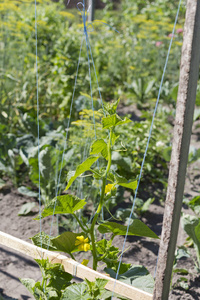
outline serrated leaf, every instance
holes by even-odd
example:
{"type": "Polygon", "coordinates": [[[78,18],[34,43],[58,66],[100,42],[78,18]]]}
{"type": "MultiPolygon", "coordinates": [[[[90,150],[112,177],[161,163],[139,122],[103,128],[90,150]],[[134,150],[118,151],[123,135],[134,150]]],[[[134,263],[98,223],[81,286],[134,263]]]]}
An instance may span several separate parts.
{"type": "MultiPolygon", "coordinates": [[[[118,276],[118,280],[125,283],[133,286],[137,288],[145,291],[149,293],[153,293],[154,285],[154,279],[145,267],[140,265],[135,265],[137,266],[133,266],[126,272],[125,273],[118,276]]],[[[106,273],[108,273],[112,278],[116,278],[116,272],[111,269],[105,268],[106,273]]]]}
{"type": "Polygon", "coordinates": [[[20,279],[20,280],[22,283],[35,298],[37,300],[47,300],[47,298],[45,294],[44,295],[43,290],[41,286],[40,282],[36,282],[32,279],[28,279],[24,278],[25,279],[20,279]]]}
{"type": "Polygon", "coordinates": [[[114,145],[116,141],[120,136],[121,135],[116,135],[113,131],[112,133],[112,138],[111,139],[112,145],[114,145]]]}
{"type": "Polygon", "coordinates": [[[52,240],[52,237],[49,238],[49,235],[48,235],[43,232],[40,233],[42,234],[39,233],[34,236],[30,238],[35,246],[41,247],[42,244],[42,248],[47,249],[51,251],[57,251],[56,247],[53,244],[51,240],[52,240]]]}
{"type": "Polygon", "coordinates": [[[96,139],[98,140],[94,141],[91,147],[90,154],[93,155],[101,153],[104,158],[107,159],[108,157],[107,145],[105,141],[102,139],[96,139]]]}
{"type": "Polygon", "coordinates": [[[67,253],[71,253],[77,251],[79,251],[77,247],[78,246],[75,246],[76,237],[79,236],[83,235],[83,233],[82,233],[65,232],[55,238],[51,239],[51,241],[54,247],[59,251],[67,253]]]}
{"type": "Polygon", "coordinates": [[[106,129],[117,126],[118,125],[124,124],[132,122],[131,120],[126,117],[125,117],[123,121],[117,114],[112,114],[114,115],[110,115],[106,117],[102,118],[102,125],[104,129],[106,129]]]}
{"type": "Polygon", "coordinates": [[[22,206],[20,209],[19,213],[18,211],[18,216],[25,216],[32,212],[32,211],[35,206],[35,202],[30,202],[28,203],[27,203],[23,205],[22,206]]]}
{"type": "Polygon", "coordinates": [[[27,288],[29,292],[33,295],[33,289],[35,285],[35,281],[33,279],[25,278],[20,278],[21,283],[27,288]]]}
{"type": "Polygon", "coordinates": [[[55,290],[59,291],[63,290],[65,288],[70,285],[70,281],[73,279],[72,275],[64,271],[64,269],[62,265],[58,263],[52,263],[47,259],[36,259],[36,261],[39,265],[42,272],[44,278],[48,279],[48,282],[49,280],[47,287],[49,288],[54,288],[53,293],[55,290]]]}
{"type": "MultiPolygon", "coordinates": [[[[133,235],[147,237],[154,238],[158,239],[159,237],[146,225],[140,220],[138,219],[133,219],[133,221],[131,225],[129,226],[128,235],[133,235]]],[[[115,235],[126,235],[127,230],[127,226],[123,225],[113,222],[105,222],[98,226],[98,228],[99,232],[103,234],[108,233],[112,233],[115,235]]]]}
{"type": "Polygon", "coordinates": [[[87,300],[89,295],[87,294],[89,293],[85,293],[86,291],[87,285],[83,282],[84,283],[74,284],[70,285],[72,286],[67,287],[63,293],[61,300],[87,300]]]}
{"type": "Polygon", "coordinates": [[[105,104],[105,109],[107,113],[111,115],[112,114],[116,113],[117,108],[120,101],[120,99],[117,99],[119,100],[113,102],[109,102],[105,104]]]}
{"type": "Polygon", "coordinates": [[[66,188],[67,191],[71,185],[77,177],[84,173],[84,172],[89,170],[92,165],[93,165],[95,161],[96,162],[99,157],[90,157],[86,159],[83,163],[78,166],[75,173],[69,180],[68,184],[66,188]]]}
{"type": "MultiPolygon", "coordinates": [[[[41,219],[42,218],[53,215],[54,214],[72,214],[76,211],[83,208],[85,205],[86,204],[85,199],[80,199],[77,197],[73,195],[68,194],[66,195],[57,196],[57,199],[55,198],[45,207],[41,215],[41,219]]],[[[35,220],[39,220],[40,218],[39,216],[35,218],[35,220]]]]}

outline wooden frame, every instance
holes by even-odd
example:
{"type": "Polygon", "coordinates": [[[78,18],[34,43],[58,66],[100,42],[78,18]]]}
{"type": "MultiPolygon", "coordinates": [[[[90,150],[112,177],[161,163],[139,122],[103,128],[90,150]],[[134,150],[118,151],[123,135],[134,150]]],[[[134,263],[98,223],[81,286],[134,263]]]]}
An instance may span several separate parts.
{"type": "Polygon", "coordinates": [[[187,163],[193,118],[200,59],[200,0],[188,0],[185,26],[184,31],[184,39],[183,43],[179,87],[174,132],[174,136],[168,184],[167,198],[166,200],[163,225],[156,278],[154,293],[153,295],[116,280],[93,270],[65,256],[40,248],[0,231],[0,244],[4,245],[29,256],[36,259],[47,258],[53,263],[61,263],[64,267],[65,271],[82,279],[86,278],[92,282],[96,278],[108,279],[106,289],[114,291],[122,296],[135,300],[168,300],[170,283],[177,237],[182,203],[187,163]]]}
{"type": "Polygon", "coordinates": [[[184,29],[184,35],[180,71],[179,86],[177,102],[175,123],[173,137],[173,142],[169,173],[168,185],[163,222],[161,241],[159,251],[158,263],[154,293],[154,300],[167,300],[168,298],[175,252],[179,225],[182,206],[186,172],[188,159],[189,148],[191,135],[196,97],[197,83],[199,75],[200,53],[200,0],[187,0],[187,6],[186,17],[184,29]]]}
{"type": "Polygon", "coordinates": [[[5,233],[0,231],[0,244],[6,246],[22,253],[31,257],[35,259],[48,258],[50,262],[55,263],[59,263],[63,265],[65,271],[79,278],[83,279],[87,278],[88,280],[93,281],[97,278],[100,278],[108,280],[106,287],[107,290],[114,291],[122,296],[126,297],[133,300],[152,300],[152,294],[146,292],[138,289],[130,285],[123,283],[112,278],[108,276],[93,270],[79,263],[72,259],[60,254],[37,247],[34,245],[17,238],[5,233]]]}

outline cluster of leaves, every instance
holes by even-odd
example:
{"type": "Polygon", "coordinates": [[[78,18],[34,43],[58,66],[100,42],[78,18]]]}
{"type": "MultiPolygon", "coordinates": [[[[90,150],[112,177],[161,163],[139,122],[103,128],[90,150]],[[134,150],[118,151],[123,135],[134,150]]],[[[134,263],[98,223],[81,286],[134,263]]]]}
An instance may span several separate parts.
{"type": "MultiPolygon", "coordinates": [[[[174,16],[174,9],[170,15],[166,15],[166,9],[167,3],[162,4],[162,10],[156,2],[154,6],[154,13],[150,12],[153,8],[138,1],[131,5],[123,1],[121,5],[124,12],[118,18],[115,13],[109,9],[97,13],[108,23],[119,30],[120,35],[104,28],[101,22],[94,22],[94,31],[90,32],[92,40],[91,45],[102,95],[104,99],[109,100],[120,94],[122,99],[130,103],[137,101],[138,107],[142,108],[145,103],[154,103],[154,101],[147,101],[155,98],[156,85],[161,76],[161,66],[164,62],[159,59],[160,65],[158,69],[157,51],[163,51],[163,60],[169,38],[167,36],[171,29],[171,21],[174,16]],[[160,36],[164,36],[163,45],[159,48],[154,45],[160,36]],[[145,60],[143,52],[149,49],[149,58],[145,60]],[[156,65],[157,74],[153,74],[153,66],[156,65]],[[145,73],[148,68],[150,73],[145,73]],[[111,51],[115,46],[115,52],[111,51]]],[[[35,15],[33,3],[26,1],[21,3],[6,0],[0,7],[2,13],[1,50],[3,64],[1,71],[1,91],[0,114],[3,151],[1,158],[1,172],[10,175],[15,183],[20,185],[19,177],[22,167],[34,185],[38,185],[37,171],[37,154],[29,153],[31,146],[37,146],[36,102],[35,104],[36,87],[34,66],[35,62],[35,15]],[[23,138],[23,142],[11,145],[12,138],[17,140],[23,138]]],[[[78,24],[79,19],[77,14],[68,12],[61,4],[40,0],[37,10],[38,40],[38,58],[40,117],[40,142],[42,154],[42,170],[47,170],[41,174],[42,199],[47,202],[55,193],[54,183],[56,174],[61,166],[54,163],[50,173],[45,163],[48,159],[56,161],[61,155],[60,149],[57,145],[57,137],[45,141],[44,136],[63,133],[60,138],[64,140],[64,129],[67,125],[70,107],[70,101],[72,96],[82,35],[82,25],[78,24]]],[[[148,115],[145,122],[135,122],[134,126],[126,124],[119,129],[124,131],[124,137],[129,139],[127,152],[114,153],[112,158],[121,176],[127,170],[132,177],[132,172],[140,168],[145,141],[146,127],[150,123],[148,115]],[[134,132],[131,137],[130,132],[134,132]]],[[[91,100],[88,96],[90,87],[89,78],[86,74],[88,69],[87,59],[82,58],[87,56],[85,47],[82,47],[82,54],[77,82],[75,102],[72,111],[72,121],[79,117],[79,111],[91,108],[91,100]]],[[[71,159],[73,164],[74,160],[80,161],[84,159],[80,154],[84,148],[83,141],[81,147],[79,131],[76,126],[71,131],[71,143],[68,147],[69,154],[73,152],[71,159]]],[[[151,177],[157,178],[155,163],[161,164],[160,173],[166,166],[162,159],[162,149],[156,148],[148,157],[147,172],[151,177]]],[[[175,74],[174,69],[177,69],[177,49],[174,49],[169,74],[175,74]]],[[[171,86],[166,86],[162,98],[166,99],[170,94],[171,86]]],[[[165,130],[165,120],[163,117],[161,122],[156,126],[165,130]]],[[[94,83],[93,92],[93,98],[98,97],[97,88],[94,83]]],[[[181,38],[181,34],[176,34],[177,44],[181,38]]],[[[98,101],[94,101],[94,107],[99,108],[98,101]]],[[[95,82],[95,75],[92,71],[92,82],[95,82]]],[[[88,139],[92,138],[94,131],[89,130],[91,135],[88,139]]],[[[180,45],[176,44],[175,48],[180,48],[180,45]]],[[[179,26],[181,29],[182,19],[179,26]]]]}
{"type": "Polygon", "coordinates": [[[196,269],[199,274],[200,270],[200,196],[197,196],[193,198],[193,199],[189,201],[186,199],[184,201],[194,213],[194,215],[193,215],[182,213],[182,224],[183,228],[187,234],[188,236],[186,246],[194,246],[196,254],[196,258],[193,257],[196,269]]]}
{"type": "MultiPolygon", "coordinates": [[[[82,230],[79,234],[68,231],[57,237],[49,237],[44,233],[33,237],[33,242],[53,251],[63,251],[74,257],[74,253],[89,247],[93,257],[93,268],[97,269],[97,263],[102,262],[106,264],[106,271],[112,278],[116,276],[120,251],[111,244],[116,235],[126,235],[127,226],[114,222],[101,222],[97,223],[100,211],[103,207],[109,210],[123,199],[124,188],[134,192],[148,135],[151,111],[157,95],[157,88],[159,84],[172,28],[171,22],[175,16],[175,4],[160,0],[151,5],[152,0],[146,1],[138,0],[133,3],[122,1],[123,14],[119,17],[107,6],[106,10],[100,13],[105,22],[121,31],[118,35],[109,30],[105,30],[104,23],[94,22],[94,31],[90,32],[92,40],[92,49],[101,92],[104,100],[112,100],[120,95],[125,104],[137,103],[137,107],[143,111],[144,120],[132,123],[128,118],[122,119],[116,113],[117,103],[106,108],[102,123],[97,122],[96,133],[98,139],[93,141],[95,134],[92,123],[91,98],[88,94],[90,87],[90,79],[87,75],[88,69],[87,55],[87,50],[83,46],[72,114],[73,127],[69,130],[69,142],[65,153],[62,158],[62,150],[65,143],[65,129],[69,121],[70,101],[72,97],[83,28],[77,21],[79,16],[66,11],[62,5],[44,0],[38,0],[38,56],[40,120],[40,148],[41,194],[45,207],[41,217],[59,214],[70,216],[79,223],[82,230]],[[72,192],[75,184],[81,186],[94,207],[94,215],[91,226],[85,218],[78,218],[77,213],[85,207],[86,201],[79,193],[63,195],[54,198],[58,190],[63,191],[67,171],[74,169],[75,162],[79,162],[76,170],[68,172],[66,189],[72,192]],[[110,233],[112,237],[109,242],[105,239],[97,241],[93,233],[96,227],[101,234],[110,233]],[[101,180],[101,195],[94,187],[99,187],[101,180]],[[76,238],[83,242],[81,247],[76,238]],[[84,146],[86,137],[88,147],[84,146]],[[63,167],[62,176],[58,175],[63,167]],[[126,146],[120,143],[126,140],[126,146]],[[90,156],[85,159],[88,154],[90,148],[90,156]],[[98,160],[99,168],[95,167],[98,160]]],[[[34,185],[39,186],[37,147],[36,94],[35,69],[35,15],[32,1],[13,1],[5,0],[0,6],[2,22],[1,43],[2,66],[1,70],[0,131],[0,173],[9,175],[17,185],[21,185],[19,178],[22,173],[27,175],[34,185]]],[[[47,261],[38,261],[43,273],[43,283],[22,280],[36,299],[106,299],[111,297],[103,292],[106,282],[98,280],[94,283],[71,284],[71,275],[67,274],[65,280],[67,287],[63,282],[63,269],[59,266],[53,266],[47,261]],[[62,282],[56,279],[58,272],[62,282]]],[[[165,124],[166,118],[162,116],[156,123],[145,168],[146,177],[153,181],[158,180],[163,183],[170,144],[164,138],[168,129],[165,124]]],[[[183,19],[181,18],[176,34],[165,84],[161,96],[162,100],[173,105],[176,101],[170,92],[177,89],[179,58],[181,44],[183,19]]],[[[139,288],[143,285],[140,280],[141,273],[148,277],[150,281],[146,280],[152,290],[153,280],[146,270],[122,263],[119,279],[129,281],[139,288]]],[[[158,238],[149,228],[138,219],[133,219],[127,235],[149,236],[147,237],[158,238]]],[[[93,90],[94,107],[99,109],[98,90],[94,83],[93,90]]],[[[149,199],[146,203],[139,203],[138,215],[147,209],[153,199],[149,199]]],[[[31,196],[38,196],[21,186],[20,191],[31,196]]],[[[102,117],[102,111],[95,115],[95,120],[102,117]]],[[[25,207],[21,214],[31,211],[25,207]]],[[[92,83],[97,76],[92,72],[92,83]]]]}
{"type": "Polygon", "coordinates": [[[194,214],[193,215],[184,213],[182,213],[181,222],[182,226],[184,230],[188,236],[183,246],[178,247],[176,252],[173,270],[173,272],[179,275],[178,280],[174,283],[174,287],[178,286],[186,290],[190,289],[187,276],[189,273],[188,269],[183,268],[179,268],[178,265],[179,260],[189,258],[193,260],[195,268],[197,273],[200,273],[200,196],[195,196],[192,200],[184,199],[184,204],[188,206],[192,210],[194,214]],[[194,247],[196,256],[190,251],[190,247],[194,247]]]}
{"type": "MultiPolygon", "coordinates": [[[[93,283],[86,279],[85,282],[77,284],[71,282],[73,276],[66,272],[65,273],[63,266],[59,264],[52,264],[48,260],[41,259],[36,261],[40,267],[43,279],[42,282],[36,282],[32,279],[20,279],[23,284],[29,291],[33,295],[36,300],[68,300],[72,299],[77,300],[94,300],[98,299],[107,300],[111,299],[112,292],[106,291],[104,288],[108,281],[104,279],[96,279],[93,283]]],[[[126,300],[125,298],[119,297],[118,299],[126,300]]],[[[117,296],[116,294],[113,295],[117,296]]]]}
{"type": "MultiPolygon", "coordinates": [[[[110,276],[115,278],[117,273],[120,275],[119,280],[130,283],[147,291],[152,291],[154,283],[153,279],[147,270],[141,266],[133,266],[124,263],[119,266],[120,250],[112,244],[114,238],[119,235],[131,235],[158,238],[154,232],[140,220],[135,217],[129,227],[116,222],[106,221],[102,221],[99,217],[101,211],[108,199],[116,193],[116,186],[120,186],[135,190],[137,186],[137,180],[128,180],[111,169],[112,163],[112,153],[115,143],[119,137],[115,131],[116,127],[132,122],[127,117],[122,119],[117,115],[116,111],[119,101],[104,106],[104,116],[102,119],[102,131],[107,132],[106,138],[93,140],[90,150],[90,155],[85,161],[78,165],[75,171],[69,171],[67,177],[68,184],[65,191],[69,191],[74,181],[83,174],[87,172],[95,180],[101,182],[99,201],[98,206],[95,210],[95,214],[91,223],[86,223],[84,218],[80,219],[75,213],[86,205],[85,199],[81,199],[72,194],[67,194],[55,197],[53,200],[46,203],[45,207],[41,214],[36,218],[37,220],[57,214],[70,214],[75,218],[83,232],[77,233],[67,231],[56,237],[51,237],[43,232],[31,237],[34,244],[53,251],[61,251],[67,253],[75,260],[75,252],[86,251],[91,251],[93,262],[93,270],[97,269],[99,262],[107,264],[105,270],[110,276]],[[98,242],[95,233],[97,229],[102,234],[112,234],[109,243],[105,238],[98,242]],[[95,164],[100,157],[104,162],[105,166],[100,169],[95,164]]],[[[85,299],[102,299],[101,288],[98,286],[99,282],[93,283],[86,281],[81,288],[83,292],[85,299]],[[87,286],[87,292],[85,292],[87,286]]],[[[28,281],[28,288],[35,293],[36,287],[41,290],[41,293],[46,293],[46,287],[44,281],[42,286],[38,283],[32,282],[28,281]]],[[[63,297],[69,297],[74,290],[74,286],[64,289],[63,297]]],[[[51,293],[56,292],[52,288],[52,281],[47,286],[51,293]]],[[[81,285],[77,284],[78,291],[81,285]]],[[[22,280],[24,284],[28,280],[22,280]]],[[[101,287],[104,288],[106,281],[101,287]]],[[[90,261],[84,262],[82,263],[86,264],[90,261]]],[[[108,297],[108,291],[105,296],[108,297]]],[[[64,300],[69,298],[60,298],[64,300]]]]}

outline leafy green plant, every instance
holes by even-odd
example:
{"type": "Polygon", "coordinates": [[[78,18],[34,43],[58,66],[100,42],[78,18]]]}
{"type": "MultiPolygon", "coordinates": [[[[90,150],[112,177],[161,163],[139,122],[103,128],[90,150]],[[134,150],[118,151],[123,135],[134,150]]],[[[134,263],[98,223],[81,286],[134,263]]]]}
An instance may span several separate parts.
{"type": "MultiPolygon", "coordinates": [[[[132,122],[127,118],[121,119],[116,112],[117,106],[119,101],[106,105],[104,108],[105,115],[102,119],[102,129],[107,135],[105,139],[97,139],[92,142],[90,150],[90,156],[78,166],[75,171],[69,171],[67,177],[67,186],[65,190],[69,193],[57,197],[47,202],[40,216],[36,218],[38,220],[56,214],[68,214],[73,216],[78,223],[81,229],[81,233],[68,232],[64,232],[60,235],[56,237],[50,237],[44,233],[40,233],[31,238],[34,244],[53,251],[61,251],[69,254],[75,260],[75,253],[82,251],[91,251],[93,262],[93,269],[97,270],[98,264],[101,262],[105,263],[107,267],[104,271],[109,272],[117,272],[118,264],[118,260],[120,256],[120,250],[112,244],[114,239],[118,235],[126,236],[126,234],[130,235],[143,236],[153,238],[158,238],[157,235],[140,220],[136,218],[134,218],[129,228],[117,222],[107,221],[103,221],[99,219],[100,213],[103,208],[110,197],[116,193],[116,187],[119,186],[135,190],[137,186],[137,179],[132,179],[128,180],[112,169],[112,153],[116,140],[120,137],[115,134],[116,127],[126,123],[132,122]],[[93,177],[93,180],[101,181],[99,202],[90,225],[84,218],[78,218],[76,212],[84,208],[86,201],[70,193],[69,190],[76,179],[85,173],[93,177]],[[102,234],[112,234],[109,242],[105,239],[98,241],[95,233],[97,229],[102,234]],[[105,165],[100,169],[94,164],[101,159],[105,165]]],[[[147,284],[148,288],[152,290],[153,284],[153,280],[146,269],[141,271],[141,267],[133,267],[129,264],[121,264],[119,272],[121,280],[125,280],[132,282],[136,282],[142,286],[141,282],[138,278],[140,277],[140,273],[149,277],[149,280],[144,279],[147,284]]],[[[95,283],[90,283],[86,281],[88,288],[87,293],[90,293],[91,299],[99,299],[95,295],[96,287],[95,283]]],[[[71,290],[71,286],[64,294],[68,297],[71,290]]],[[[101,294],[101,288],[98,292],[99,298],[101,294]]],[[[88,295],[85,299],[90,299],[88,295]]]]}
{"type": "Polygon", "coordinates": [[[196,196],[191,200],[189,201],[185,200],[185,202],[193,211],[195,215],[184,214],[183,212],[182,217],[182,225],[189,238],[188,241],[191,242],[187,244],[193,245],[196,252],[196,259],[193,258],[197,272],[200,272],[200,196],[196,196]]]}
{"type": "Polygon", "coordinates": [[[136,102],[139,108],[143,107],[145,102],[150,98],[152,97],[153,89],[153,88],[155,84],[155,80],[154,79],[150,79],[147,83],[147,80],[141,77],[136,80],[133,81],[128,87],[136,98],[136,102]]]}
{"type": "MultiPolygon", "coordinates": [[[[181,259],[190,257],[190,254],[187,248],[183,246],[179,247],[178,247],[176,251],[175,256],[172,273],[172,279],[174,274],[178,274],[179,276],[175,283],[173,284],[173,288],[178,287],[180,287],[184,289],[184,290],[188,290],[189,289],[188,278],[186,277],[189,273],[187,269],[183,268],[179,268],[178,265],[178,264],[181,259]]],[[[172,280],[171,282],[172,285],[172,280]]]]}
{"type": "MultiPolygon", "coordinates": [[[[27,278],[20,279],[22,283],[29,291],[33,295],[36,300],[68,300],[72,299],[81,300],[93,300],[100,299],[107,300],[111,299],[112,292],[105,290],[105,286],[108,281],[104,279],[97,278],[94,282],[92,282],[86,279],[85,282],[80,283],[76,284],[71,282],[73,276],[63,270],[63,266],[59,264],[53,264],[46,260],[42,259],[40,260],[36,260],[41,270],[42,276],[42,282],[38,281],[38,283],[31,279],[25,279],[27,278]]],[[[119,296],[118,299],[127,300],[119,296]]],[[[116,297],[118,296],[115,292],[114,295],[116,297]]]]}

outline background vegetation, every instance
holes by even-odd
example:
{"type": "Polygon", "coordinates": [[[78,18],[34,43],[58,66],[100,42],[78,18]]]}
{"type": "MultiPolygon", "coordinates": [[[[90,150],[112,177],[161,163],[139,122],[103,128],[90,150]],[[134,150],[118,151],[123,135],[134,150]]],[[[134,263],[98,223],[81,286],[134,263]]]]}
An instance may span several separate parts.
{"type": "MultiPolygon", "coordinates": [[[[138,176],[146,144],[153,111],[155,104],[177,9],[177,3],[164,0],[132,1],[125,0],[114,7],[112,2],[104,0],[105,9],[95,11],[95,21],[88,31],[100,89],[104,104],[120,98],[119,114],[127,114],[133,122],[116,128],[116,134],[120,134],[121,138],[113,152],[113,170],[129,179],[138,176]],[[117,151],[119,144],[125,150],[117,151]]],[[[39,139],[42,201],[46,204],[55,197],[57,188],[62,193],[66,183],[67,172],[87,158],[92,140],[95,136],[90,88],[90,77],[88,71],[87,49],[84,43],[82,50],[70,125],[68,129],[71,103],[81,43],[83,35],[83,26],[80,14],[76,9],[68,10],[61,1],[56,3],[45,0],[38,0],[37,10],[38,74],[39,119],[40,134],[39,139]],[[66,131],[68,137],[62,165],[62,156],[66,141],[66,131]],[[62,169],[61,177],[59,181],[59,173],[62,169]]],[[[38,137],[36,95],[36,63],[35,10],[32,1],[13,1],[5,0],[0,2],[1,21],[0,44],[1,65],[0,70],[1,81],[0,98],[0,163],[1,187],[9,177],[20,192],[38,198],[39,177],[38,172],[38,137]]],[[[158,187],[162,190],[166,188],[167,164],[170,158],[171,143],[170,134],[172,130],[178,86],[179,69],[185,9],[185,3],[182,4],[181,10],[168,65],[161,97],[142,180],[145,189],[139,194],[136,205],[136,214],[141,215],[154,199],[149,197],[148,184],[158,187]]],[[[90,176],[79,179],[72,187],[72,191],[79,197],[84,193],[88,203],[84,216],[88,218],[87,211],[94,211],[98,202],[98,181],[92,182],[90,176]]],[[[100,125],[101,112],[96,112],[101,106],[95,73],[92,69],[91,76],[95,112],[96,134],[98,138],[104,138],[100,125]]],[[[117,216],[122,216],[119,203],[123,201],[125,188],[118,186],[117,193],[108,201],[108,210],[117,216]]],[[[200,87],[198,87],[195,115],[195,121],[200,118],[200,87]]],[[[192,148],[190,155],[190,163],[199,160],[200,153],[192,148]]],[[[191,237],[197,249],[197,268],[199,268],[199,238],[191,237]]],[[[152,195],[159,200],[164,200],[155,187],[152,195]]],[[[199,211],[192,209],[196,212],[195,227],[199,226],[199,211]]],[[[70,219],[64,221],[66,227],[72,226],[70,219]]],[[[184,224],[187,231],[188,216],[184,224]]],[[[27,207],[21,214],[28,213],[27,207]]],[[[198,205],[199,198],[194,202],[198,205]]]]}

